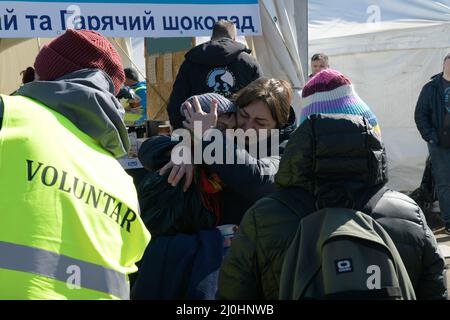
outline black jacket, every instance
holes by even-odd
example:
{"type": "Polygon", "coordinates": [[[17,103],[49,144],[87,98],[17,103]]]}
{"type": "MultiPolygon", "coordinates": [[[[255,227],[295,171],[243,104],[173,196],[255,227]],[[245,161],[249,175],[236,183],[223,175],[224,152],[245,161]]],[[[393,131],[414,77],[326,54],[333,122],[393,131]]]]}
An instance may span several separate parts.
{"type": "Polygon", "coordinates": [[[216,92],[228,98],[234,93],[247,85],[254,80],[262,76],[262,71],[257,61],[249,54],[251,50],[247,49],[244,45],[228,38],[220,38],[197,46],[190,50],[185,56],[185,60],[181,66],[174,84],[171,96],[168,103],[167,110],[171,124],[175,129],[182,127],[182,117],[179,110],[182,103],[191,96],[211,92],[216,92]]]}
{"type": "MultiPolygon", "coordinates": [[[[219,278],[219,299],[278,299],[281,270],[285,253],[296,233],[300,219],[322,207],[351,207],[362,209],[366,203],[387,181],[386,158],[382,144],[372,131],[368,131],[368,121],[358,116],[319,116],[313,116],[299,127],[291,137],[282,159],[276,181],[281,193],[285,193],[297,203],[297,212],[293,212],[284,204],[273,198],[268,197],[260,200],[248,210],[232,243],[230,250],[224,260],[219,278]]],[[[425,219],[419,207],[409,197],[394,191],[387,191],[369,214],[384,227],[396,245],[410,276],[416,295],[420,299],[446,299],[446,291],[444,273],[444,260],[439,252],[435,238],[426,224],[425,219]]]]}
{"type": "Polygon", "coordinates": [[[432,141],[437,144],[439,144],[439,137],[438,133],[442,126],[445,109],[444,100],[444,90],[442,82],[443,72],[432,77],[431,79],[422,89],[417,102],[415,112],[415,121],[418,129],[421,135],[426,142],[432,141]]]}

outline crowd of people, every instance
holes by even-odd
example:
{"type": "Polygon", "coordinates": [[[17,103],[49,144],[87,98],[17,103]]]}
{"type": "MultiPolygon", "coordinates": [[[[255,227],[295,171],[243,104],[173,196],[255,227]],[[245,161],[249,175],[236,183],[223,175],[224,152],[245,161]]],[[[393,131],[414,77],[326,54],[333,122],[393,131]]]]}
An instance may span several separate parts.
{"type": "MultiPolygon", "coordinates": [[[[302,89],[302,111],[298,120],[292,107],[292,87],[287,80],[264,77],[261,68],[245,46],[236,41],[236,28],[232,22],[221,20],[215,24],[211,40],[190,50],[177,76],[167,108],[174,134],[150,137],[140,146],[139,159],[147,171],[137,187],[115,159],[126,154],[129,147],[124,107],[117,98],[126,98],[129,104],[138,103],[141,114],[135,125],[142,125],[147,118],[146,86],[134,68],[124,68],[114,47],[99,32],[83,30],[69,30],[42,48],[21,87],[13,95],[0,95],[0,141],[1,187],[0,252],[0,269],[0,299],[235,299],[326,298],[334,284],[325,274],[328,267],[343,273],[345,298],[358,298],[360,291],[351,291],[351,274],[361,261],[349,258],[321,266],[316,247],[306,255],[306,238],[323,233],[333,222],[339,230],[359,230],[383,247],[346,237],[344,242],[353,254],[355,246],[367,246],[380,252],[388,248],[390,272],[397,275],[394,285],[373,283],[378,298],[413,299],[447,299],[445,261],[420,206],[408,196],[387,188],[388,170],[386,151],[382,139],[383,129],[372,110],[357,93],[350,79],[340,72],[330,68],[328,57],[323,52],[312,56],[309,80],[302,89]],[[299,291],[291,288],[302,275],[307,284],[299,291]],[[302,260],[296,274],[289,272],[297,263],[296,247],[302,260]],[[312,217],[321,222],[302,227],[312,217]],[[338,219],[332,208],[342,210],[338,219]],[[183,162],[176,157],[181,149],[183,162]],[[214,161],[206,160],[207,153],[214,161]]],[[[417,126],[429,149],[434,179],[446,232],[450,234],[450,173],[447,166],[450,143],[450,54],[444,58],[443,71],[425,85],[419,97],[415,115],[417,126]]]]}

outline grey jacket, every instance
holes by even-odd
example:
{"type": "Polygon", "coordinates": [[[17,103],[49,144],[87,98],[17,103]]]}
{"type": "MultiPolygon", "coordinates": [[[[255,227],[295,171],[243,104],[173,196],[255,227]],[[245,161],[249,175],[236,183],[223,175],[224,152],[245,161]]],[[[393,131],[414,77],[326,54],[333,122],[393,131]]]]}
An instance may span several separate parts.
{"type": "MultiPolygon", "coordinates": [[[[109,151],[117,158],[126,154],[129,148],[129,144],[127,130],[123,122],[124,110],[122,106],[114,95],[114,87],[111,80],[107,74],[100,70],[88,69],[84,69],[66,75],[54,81],[34,81],[26,84],[19,88],[15,94],[27,97],[37,101],[54,110],[67,118],[71,121],[82,131],[87,134],[95,140],[104,148],[109,151]]],[[[0,129],[2,121],[3,107],[0,102],[0,129]]]]}

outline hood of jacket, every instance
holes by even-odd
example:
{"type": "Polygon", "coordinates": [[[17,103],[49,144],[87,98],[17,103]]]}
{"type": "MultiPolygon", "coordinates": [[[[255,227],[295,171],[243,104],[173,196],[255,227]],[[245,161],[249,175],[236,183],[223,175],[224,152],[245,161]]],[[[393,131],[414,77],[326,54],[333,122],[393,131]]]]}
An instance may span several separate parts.
{"type": "Polygon", "coordinates": [[[287,124],[284,127],[280,129],[280,142],[282,142],[288,140],[297,127],[297,122],[296,115],[294,110],[291,106],[287,124]]]}
{"type": "Polygon", "coordinates": [[[387,163],[385,149],[380,137],[374,131],[367,119],[360,116],[348,115],[311,115],[291,136],[284,152],[276,178],[276,183],[279,188],[300,187],[313,195],[317,199],[316,207],[356,207],[360,200],[359,196],[384,185],[387,181],[387,163]]]}
{"type": "Polygon", "coordinates": [[[16,94],[28,97],[38,101],[69,119],[72,122],[82,131],[98,142],[102,147],[110,152],[117,158],[127,154],[129,147],[128,133],[123,121],[124,111],[123,107],[114,95],[114,86],[108,75],[100,70],[84,69],[66,75],[53,81],[36,81],[30,82],[24,85],[18,90],[16,94]]]}
{"type": "Polygon", "coordinates": [[[185,56],[186,60],[194,63],[202,65],[215,66],[220,66],[227,65],[235,61],[239,54],[243,53],[241,52],[251,53],[251,50],[241,43],[228,38],[218,38],[220,39],[211,40],[207,42],[197,46],[190,50],[185,56]]]}
{"type": "Polygon", "coordinates": [[[142,143],[138,153],[138,157],[144,168],[151,172],[156,171],[160,169],[171,160],[171,151],[179,142],[176,140],[172,140],[170,136],[160,135],[162,136],[155,136],[151,137],[142,143]]]}
{"type": "Polygon", "coordinates": [[[430,84],[431,85],[441,89],[442,85],[443,72],[441,72],[431,77],[429,82],[430,84]]]}

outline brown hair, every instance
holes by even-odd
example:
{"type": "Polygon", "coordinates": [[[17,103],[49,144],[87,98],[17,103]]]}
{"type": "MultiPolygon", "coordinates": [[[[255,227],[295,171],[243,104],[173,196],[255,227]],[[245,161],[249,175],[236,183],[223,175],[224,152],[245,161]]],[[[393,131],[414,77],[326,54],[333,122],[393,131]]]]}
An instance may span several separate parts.
{"type": "Polygon", "coordinates": [[[255,100],[263,101],[268,107],[274,120],[277,122],[277,128],[282,128],[287,124],[290,112],[292,96],[292,88],[289,82],[272,78],[260,78],[255,80],[235,94],[232,100],[234,101],[238,108],[244,108],[255,100]]]}
{"type": "Polygon", "coordinates": [[[220,20],[214,24],[213,30],[211,39],[216,39],[226,37],[224,38],[229,38],[235,40],[237,31],[236,32],[236,27],[234,23],[230,21],[226,20],[220,20]]]}

